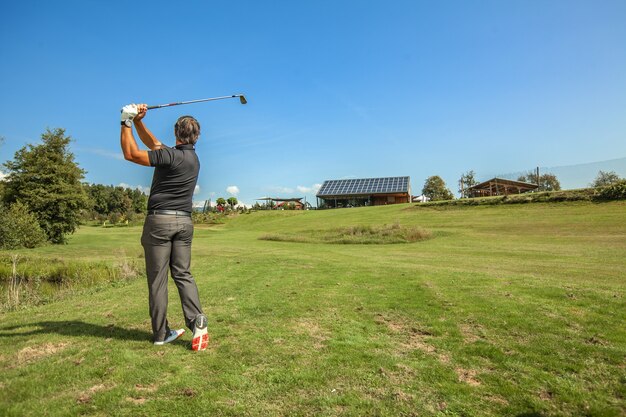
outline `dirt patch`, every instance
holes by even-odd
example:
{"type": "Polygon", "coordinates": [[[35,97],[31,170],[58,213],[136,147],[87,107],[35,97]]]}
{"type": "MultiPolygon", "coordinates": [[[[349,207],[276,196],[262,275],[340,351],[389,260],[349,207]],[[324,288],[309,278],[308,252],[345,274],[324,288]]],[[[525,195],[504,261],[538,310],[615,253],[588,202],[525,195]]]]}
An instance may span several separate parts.
{"type": "Polygon", "coordinates": [[[180,391],[180,392],[182,396],[189,397],[194,397],[198,394],[197,393],[193,388],[185,388],[180,391]]]}
{"type": "Polygon", "coordinates": [[[17,361],[19,365],[24,364],[35,361],[41,358],[49,356],[61,351],[67,347],[70,344],[66,342],[56,343],[58,344],[49,343],[33,346],[26,347],[20,350],[17,355],[17,361]]]}
{"type": "Polygon", "coordinates": [[[427,353],[432,353],[436,352],[436,348],[426,342],[424,338],[419,336],[411,335],[408,340],[409,341],[399,343],[400,347],[405,351],[420,350],[427,353]]]}
{"type": "Polygon", "coordinates": [[[392,393],[392,397],[395,401],[400,402],[409,402],[413,400],[414,399],[414,395],[410,394],[398,389],[392,393]]]}
{"type": "Polygon", "coordinates": [[[114,386],[107,386],[103,384],[98,384],[93,386],[79,395],[76,401],[79,404],[87,404],[91,402],[94,394],[97,392],[110,389],[114,386]]]}
{"type": "Polygon", "coordinates": [[[554,395],[550,390],[542,389],[539,394],[539,398],[544,401],[550,401],[553,399],[554,395]]]}
{"type": "Polygon", "coordinates": [[[463,323],[459,325],[459,330],[463,338],[464,343],[471,344],[483,339],[482,332],[482,327],[474,323],[463,323]]]}
{"type": "Polygon", "coordinates": [[[311,319],[301,319],[296,322],[295,326],[295,331],[301,334],[305,334],[309,336],[313,341],[312,346],[316,349],[321,349],[325,347],[326,343],[329,339],[328,332],[324,329],[315,321],[311,319]]]}
{"type": "Polygon", "coordinates": [[[92,400],[92,396],[87,394],[81,394],[77,399],[77,404],[87,404],[91,402],[92,400]]]}
{"type": "Polygon", "coordinates": [[[399,363],[395,365],[395,370],[384,370],[383,375],[388,378],[391,383],[395,386],[399,386],[404,385],[409,383],[415,379],[416,371],[412,368],[404,364],[399,363]]]}
{"type": "Polygon", "coordinates": [[[605,346],[609,344],[608,343],[602,339],[597,336],[593,336],[584,340],[586,344],[597,345],[605,346]]]}
{"type": "Polygon", "coordinates": [[[145,403],[147,400],[146,398],[140,397],[135,398],[133,397],[126,397],[126,401],[130,402],[137,405],[141,405],[145,403]]]}
{"type": "Polygon", "coordinates": [[[490,395],[484,398],[487,398],[485,399],[493,403],[505,406],[509,405],[509,404],[508,400],[501,396],[497,395],[490,395]]]}
{"type": "Polygon", "coordinates": [[[398,335],[401,340],[397,344],[399,348],[398,353],[402,355],[415,350],[419,350],[428,354],[435,355],[440,362],[447,363],[451,360],[448,355],[438,352],[436,347],[429,343],[429,340],[433,338],[433,334],[429,330],[405,323],[400,320],[387,317],[379,314],[374,318],[375,322],[381,325],[385,325],[391,332],[398,335]]]}
{"type": "Polygon", "coordinates": [[[472,386],[477,386],[481,385],[480,381],[476,379],[477,372],[474,370],[470,370],[458,367],[454,370],[457,374],[459,381],[466,383],[472,386]]]}
{"type": "Polygon", "coordinates": [[[136,390],[140,392],[147,392],[151,393],[156,391],[158,387],[154,384],[144,385],[140,384],[136,384],[135,387],[136,390]]]}

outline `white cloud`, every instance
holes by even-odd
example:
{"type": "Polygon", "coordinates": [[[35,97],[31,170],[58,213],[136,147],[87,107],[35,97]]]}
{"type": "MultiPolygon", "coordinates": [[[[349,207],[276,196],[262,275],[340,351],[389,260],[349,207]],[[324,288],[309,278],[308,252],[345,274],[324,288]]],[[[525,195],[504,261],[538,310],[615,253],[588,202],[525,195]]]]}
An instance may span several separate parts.
{"type": "Polygon", "coordinates": [[[149,186],[137,185],[130,185],[122,182],[117,185],[124,188],[137,189],[148,195],[150,194],[150,188],[149,186]]]}
{"type": "Polygon", "coordinates": [[[240,191],[238,186],[234,185],[233,185],[226,187],[226,192],[234,196],[238,195],[240,191]]]}
{"type": "Polygon", "coordinates": [[[6,176],[7,178],[7,175],[0,171],[0,180],[3,180],[6,176]]]}
{"type": "Polygon", "coordinates": [[[106,150],[96,148],[93,148],[89,149],[85,149],[87,152],[102,156],[119,160],[125,160],[122,152],[121,151],[117,152],[114,152],[106,150]]]}
{"type": "Polygon", "coordinates": [[[194,189],[193,195],[194,193],[194,195],[199,193],[200,191],[200,186],[198,185],[196,185],[194,189]]]}
{"type": "Polygon", "coordinates": [[[217,193],[213,191],[209,193],[210,198],[211,197],[214,197],[216,194],[217,193]]]}
{"type": "Polygon", "coordinates": [[[294,192],[294,189],[289,187],[275,186],[270,186],[272,187],[267,187],[267,190],[271,192],[276,193],[290,194],[294,192]]]}
{"type": "Polygon", "coordinates": [[[299,192],[304,193],[317,193],[321,187],[321,184],[313,184],[313,186],[309,187],[299,185],[296,187],[299,192]]]}

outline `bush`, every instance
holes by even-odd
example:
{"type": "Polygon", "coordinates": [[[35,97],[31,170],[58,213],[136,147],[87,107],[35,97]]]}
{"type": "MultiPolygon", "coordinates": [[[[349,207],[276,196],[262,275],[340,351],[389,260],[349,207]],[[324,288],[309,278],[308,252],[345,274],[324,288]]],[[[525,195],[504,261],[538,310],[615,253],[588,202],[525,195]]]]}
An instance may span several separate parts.
{"type": "Polygon", "coordinates": [[[603,200],[615,200],[626,199],[626,179],[624,179],[606,186],[602,187],[598,189],[597,198],[603,200]]]}
{"type": "Polygon", "coordinates": [[[0,249],[34,248],[41,245],[47,240],[46,235],[40,226],[37,217],[31,213],[26,205],[20,202],[16,202],[11,205],[7,211],[0,205],[0,249]]]}
{"type": "Polygon", "coordinates": [[[194,224],[220,224],[224,223],[224,214],[216,213],[202,213],[193,211],[192,214],[192,219],[194,224]]]}
{"type": "Polygon", "coordinates": [[[62,298],[79,290],[110,284],[118,285],[143,275],[145,271],[141,260],[129,258],[123,252],[116,254],[119,258],[114,261],[92,261],[11,255],[0,255],[0,312],[11,310],[22,307],[44,303],[62,298]]]}
{"type": "Polygon", "coordinates": [[[289,233],[267,234],[258,238],[261,240],[278,241],[300,243],[356,244],[383,244],[412,243],[427,239],[432,237],[432,233],[419,227],[409,226],[405,226],[397,224],[376,226],[370,225],[358,225],[333,229],[313,230],[296,233],[289,233]]]}
{"type": "Polygon", "coordinates": [[[519,194],[512,194],[505,196],[484,197],[476,198],[469,198],[447,201],[439,201],[420,203],[413,207],[430,207],[453,206],[478,206],[508,204],[543,203],[563,202],[586,201],[623,199],[626,198],[624,190],[626,186],[623,184],[620,192],[619,183],[606,187],[605,196],[601,196],[597,189],[590,188],[582,189],[558,191],[549,191],[519,194]],[[613,187],[612,190],[607,189],[613,187]]]}

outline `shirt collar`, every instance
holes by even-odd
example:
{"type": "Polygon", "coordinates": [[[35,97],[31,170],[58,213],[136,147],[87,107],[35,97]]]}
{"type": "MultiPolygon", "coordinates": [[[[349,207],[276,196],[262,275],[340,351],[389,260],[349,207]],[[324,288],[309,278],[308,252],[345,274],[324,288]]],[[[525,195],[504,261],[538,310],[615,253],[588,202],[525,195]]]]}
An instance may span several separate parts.
{"type": "Polygon", "coordinates": [[[181,150],[195,150],[195,146],[192,144],[178,144],[180,145],[176,145],[175,148],[181,150]]]}

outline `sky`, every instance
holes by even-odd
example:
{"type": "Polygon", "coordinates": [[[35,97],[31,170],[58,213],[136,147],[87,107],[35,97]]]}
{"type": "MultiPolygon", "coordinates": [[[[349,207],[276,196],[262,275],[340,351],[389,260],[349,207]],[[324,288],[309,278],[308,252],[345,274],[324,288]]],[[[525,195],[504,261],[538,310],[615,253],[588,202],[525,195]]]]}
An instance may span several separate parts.
{"type": "Polygon", "coordinates": [[[0,162],[13,158],[14,152],[28,143],[37,143],[46,128],[62,127],[74,140],[70,146],[88,182],[149,188],[153,170],[123,160],[119,145],[120,108],[129,103],[157,104],[242,93],[249,101],[244,107],[233,99],[149,111],[144,122],[163,143],[174,146],[173,124],[180,115],[191,114],[198,119],[203,130],[196,149],[202,164],[194,201],[234,196],[249,206],[259,197],[305,197],[315,205],[315,188],[328,179],[410,176],[413,194],[418,196],[427,177],[439,174],[455,193],[460,175],[473,169],[480,180],[502,173],[526,171],[537,166],[559,167],[626,157],[626,2],[622,0],[402,1],[189,1],[185,2],[21,1],[0,1],[0,137],[0,162]]]}

